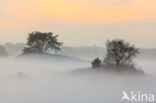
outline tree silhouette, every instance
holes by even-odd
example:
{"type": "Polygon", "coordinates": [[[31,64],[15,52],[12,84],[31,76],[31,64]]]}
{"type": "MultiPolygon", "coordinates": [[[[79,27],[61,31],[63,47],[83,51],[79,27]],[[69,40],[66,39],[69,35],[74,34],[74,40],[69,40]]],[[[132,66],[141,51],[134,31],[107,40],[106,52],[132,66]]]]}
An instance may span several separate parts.
{"type": "Polygon", "coordinates": [[[105,58],[104,61],[106,64],[114,66],[121,66],[125,65],[123,66],[133,65],[133,57],[134,59],[139,52],[139,50],[138,49],[133,46],[135,45],[130,45],[129,43],[124,41],[124,40],[117,39],[115,40],[110,41],[108,40],[106,44],[107,49],[107,53],[105,58]]]}
{"type": "Polygon", "coordinates": [[[62,42],[58,42],[58,35],[54,35],[54,34],[50,32],[46,33],[47,32],[42,33],[42,32],[37,31],[35,32],[30,33],[27,39],[27,46],[29,47],[25,47],[23,51],[25,53],[38,53],[45,54],[47,53],[49,49],[54,50],[56,51],[61,50],[60,47],[60,45],[61,47],[63,43],[62,42]]]}

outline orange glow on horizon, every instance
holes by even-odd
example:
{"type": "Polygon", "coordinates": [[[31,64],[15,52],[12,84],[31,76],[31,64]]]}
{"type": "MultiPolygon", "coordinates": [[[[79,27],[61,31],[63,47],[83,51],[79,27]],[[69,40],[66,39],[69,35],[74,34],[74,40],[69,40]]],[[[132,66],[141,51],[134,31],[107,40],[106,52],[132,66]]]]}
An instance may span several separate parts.
{"type": "MultiPolygon", "coordinates": [[[[61,21],[76,22],[82,22],[95,23],[102,24],[120,22],[133,20],[150,18],[155,18],[156,16],[155,11],[156,13],[156,5],[155,7],[156,1],[154,0],[135,0],[129,5],[110,6],[104,5],[100,5],[87,2],[80,1],[56,0],[32,0],[22,3],[24,2],[21,2],[16,5],[11,6],[9,10],[7,8],[6,10],[9,15],[13,15],[19,18],[26,19],[46,18],[48,18],[61,21]]],[[[111,0],[111,2],[117,2],[117,0],[111,0]]]]}

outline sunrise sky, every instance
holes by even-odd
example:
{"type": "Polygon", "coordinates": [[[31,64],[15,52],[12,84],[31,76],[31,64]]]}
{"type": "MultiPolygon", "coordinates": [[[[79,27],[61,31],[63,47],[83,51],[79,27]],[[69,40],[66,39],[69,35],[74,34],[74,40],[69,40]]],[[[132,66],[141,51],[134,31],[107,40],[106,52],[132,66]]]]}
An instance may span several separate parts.
{"type": "Polygon", "coordinates": [[[65,45],[76,46],[88,46],[96,44],[98,46],[105,46],[106,39],[111,39],[120,38],[129,41],[139,47],[146,48],[156,48],[156,0],[0,0],[0,45],[9,42],[26,42],[26,38],[28,33],[33,31],[52,32],[59,34],[59,39],[65,43],[65,45]]]}

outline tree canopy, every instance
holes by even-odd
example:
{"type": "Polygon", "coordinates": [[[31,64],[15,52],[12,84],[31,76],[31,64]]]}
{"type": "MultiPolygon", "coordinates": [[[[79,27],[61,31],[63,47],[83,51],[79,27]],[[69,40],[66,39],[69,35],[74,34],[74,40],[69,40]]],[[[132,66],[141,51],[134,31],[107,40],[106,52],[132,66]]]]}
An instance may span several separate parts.
{"type": "Polygon", "coordinates": [[[132,65],[133,63],[133,57],[134,59],[139,52],[139,50],[138,49],[133,46],[135,45],[130,45],[129,43],[125,41],[120,39],[116,39],[116,40],[109,41],[109,39],[106,44],[107,49],[107,53],[105,58],[104,61],[106,64],[118,66],[127,65],[132,65]]]}
{"type": "Polygon", "coordinates": [[[42,32],[44,33],[37,31],[35,32],[30,33],[27,39],[27,46],[29,47],[25,47],[23,51],[25,52],[23,53],[40,53],[44,54],[48,53],[48,49],[49,51],[50,49],[56,51],[62,50],[60,49],[60,45],[61,47],[63,43],[62,42],[58,42],[58,35],[54,35],[54,34],[50,32],[46,33],[48,32],[42,32]]]}

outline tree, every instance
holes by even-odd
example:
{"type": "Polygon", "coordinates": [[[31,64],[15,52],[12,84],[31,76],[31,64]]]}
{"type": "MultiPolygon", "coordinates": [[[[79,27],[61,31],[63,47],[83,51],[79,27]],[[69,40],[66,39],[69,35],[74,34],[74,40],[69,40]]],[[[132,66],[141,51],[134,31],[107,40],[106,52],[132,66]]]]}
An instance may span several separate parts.
{"type": "Polygon", "coordinates": [[[95,59],[91,62],[93,63],[91,63],[93,68],[97,68],[100,67],[101,63],[101,60],[98,58],[95,59]]]}
{"type": "Polygon", "coordinates": [[[38,53],[45,54],[47,53],[49,49],[54,50],[56,51],[61,50],[60,47],[60,45],[61,47],[63,43],[62,42],[58,42],[58,35],[54,35],[53,33],[49,32],[48,33],[44,32],[44,33],[36,31],[37,32],[34,32],[30,33],[28,38],[27,39],[27,46],[29,47],[25,47],[23,51],[25,53],[38,53]]]}
{"type": "Polygon", "coordinates": [[[133,57],[134,59],[139,52],[139,50],[138,49],[133,46],[135,45],[130,45],[129,43],[124,41],[124,40],[117,39],[115,40],[110,41],[108,40],[106,44],[107,49],[107,53],[105,58],[104,61],[107,64],[113,66],[118,66],[116,67],[124,66],[128,66],[133,65],[133,57]]]}

